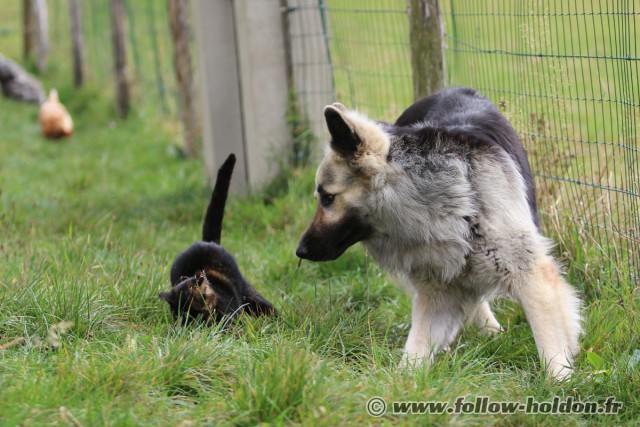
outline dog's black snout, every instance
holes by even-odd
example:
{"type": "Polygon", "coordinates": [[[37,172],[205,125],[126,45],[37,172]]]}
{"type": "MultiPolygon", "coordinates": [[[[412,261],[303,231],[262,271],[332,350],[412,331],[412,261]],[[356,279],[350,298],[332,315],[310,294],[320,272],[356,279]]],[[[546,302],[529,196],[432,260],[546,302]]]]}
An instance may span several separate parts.
{"type": "Polygon", "coordinates": [[[308,259],[308,251],[307,246],[301,243],[298,247],[296,251],[296,256],[299,258],[304,259],[308,259]]]}

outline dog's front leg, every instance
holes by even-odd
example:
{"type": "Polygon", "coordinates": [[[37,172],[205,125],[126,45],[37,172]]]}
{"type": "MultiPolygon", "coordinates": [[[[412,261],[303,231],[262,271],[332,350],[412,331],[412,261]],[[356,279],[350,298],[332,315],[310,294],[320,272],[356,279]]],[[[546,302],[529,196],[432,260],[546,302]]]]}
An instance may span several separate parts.
{"type": "Polygon", "coordinates": [[[402,365],[411,366],[423,364],[430,365],[433,361],[436,353],[450,344],[456,337],[464,321],[464,313],[460,299],[456,298],[453,293],[437,292],[428,293],[424,290],[415,294],[412,307],[412,323],[405,349],[402,365]]]}

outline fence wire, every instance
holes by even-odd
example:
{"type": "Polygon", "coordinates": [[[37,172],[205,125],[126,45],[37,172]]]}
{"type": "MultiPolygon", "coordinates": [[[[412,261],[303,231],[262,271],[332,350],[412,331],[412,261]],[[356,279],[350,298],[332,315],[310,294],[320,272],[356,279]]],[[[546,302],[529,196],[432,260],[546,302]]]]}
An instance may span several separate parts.
{"type": "Polygon", "coordinates": [[[563,1],[553,2],[519,1],[480,2],[452,0],[444,4],[444,17],[448,84],[472,85],[491,97],[516,127],[528,151],[537,182],[539,203],[563,248],[571,252],[571,258],[582,257],[585,278],[596,280],[611,277],[638,282],[640,230],[640,192],[638,119],[640,115],[640,78],[638,71],[640,56],[640,7],[634,2],[604,1],[563,1]],[[594,258],[601,262],[589,263],[594,258]]]}
{"type": "MultiPolygon", "coordinates": [[[[605,279],[637,283],[640,266],[640,148],[638,124],[640,120],[640,3],[608,0],[542,2],[514,0],[485,1],[465,0],[442,0],[440,4],[445,36],[446,81],[448,86],[463,85],[475,87],[494,101],[516,128],[527,150],[537,181],[539,205],[547,233],[554,236],[570,270],[595,286],[605,279]]],[[[367,113],[373,118],[391,121],[413,101],[407,0],[317,0],[304,3],[307,14],[312,9],[324,22],[324,38],[330,53],[326,57],[333,71],[333,92],[336,100],[367,113]]],[[[309,82],[301,91],[314,91],[314,82],[309,82]]],[[[319,111],[307,111],[311,117],[319,116],[319,111]]]]}
{"type": "MultiPolygon", "coordinates": [[[[173,47],[169,24],[167,0],[125,0],[128,76],[131,81],[132,96],[137,106],[148,105],[161,114],[175,117],[178,113],[177,94],[173,64],[173,47]]],[[[85,71],[88,84],[111,87],[113,83],[113,57],[111,35],[110,0],[90,0],[81,3],[85,59],[85,71]]],[[[58,55],[62,54],[66,57],[71,45],[68,6],[68,0],[47,0],[49,15],[51,43],[51,55],[58,55]]],[[[53,57],[49,61],[59,66],[60,62],[53,57]]]]}
{"type": "MultiPolygon", "coordinates": [[[[546,233],[553,235],[570,270],[596,286],[602,280],[637,282],[640,269],[640,52],[640,3],[614,0],[563,0],[552,2],[525,0],[440,0],[445,37],[446,84],[474,86],[492,100],[515,126],[528,152],[538,186],[538,200],[546,233]]],[[[407,0],[282,0],[288,21],[291,75],[297,98],[317,134],[323,136],[322,107],[335,100],[380,120],[393,121],[413,100],[407,0]]],[[[125,0],[130,74],[134,100],[142,98],[163,114],[177,116],[177,104],[167,6],[164,0],[125,0]]],[[[82,2],[87,81],[109,87],[113,82],[109,0],[82,2]]],[[[48,0],[52,53],[71,50],[67,0],[48,0]]],[[[8,32],[19,24],[6,24],[8,32]]]]}

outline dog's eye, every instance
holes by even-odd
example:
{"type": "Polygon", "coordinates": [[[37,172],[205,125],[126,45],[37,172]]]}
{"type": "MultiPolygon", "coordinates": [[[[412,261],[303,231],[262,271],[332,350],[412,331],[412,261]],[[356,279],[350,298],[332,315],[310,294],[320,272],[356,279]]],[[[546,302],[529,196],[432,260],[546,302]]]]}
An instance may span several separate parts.
{"type": "Polygon", "coordinates": [[[328,206],[330,205],[334,202],[335,198],[335,194],[321,193],[320,197],[320,201],[323,206],[328,206]]]}

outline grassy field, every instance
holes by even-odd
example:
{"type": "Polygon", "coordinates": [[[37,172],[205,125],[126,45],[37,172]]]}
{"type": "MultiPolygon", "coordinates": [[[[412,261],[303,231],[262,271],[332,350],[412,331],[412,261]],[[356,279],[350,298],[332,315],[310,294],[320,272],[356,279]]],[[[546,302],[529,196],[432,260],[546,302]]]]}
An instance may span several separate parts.
{"type": "MultiPolygon", "coordinates": [[[[402,372],[395,368],[408,330],[409,300],[386,279],[359,248],[352,249],[339,261],[326,264],[305,263],[297,270],[294,252],[296,241],[313,212],[313,170],[296,170],[281,190],[272,194],[267,205],[262,194],[230,200],[222,242],[236,257],[247,278],[277,306],[282,315],[277,321],[244,320],[231,331],[176,326],[157,293],[169,288],[168,269],[174,256],[197,238],[208,193],[201,161],[187,161],[174,154],[172,135],[154,120],[137,114],[126,121],[114,120],[104,98],[88,89],[67,98],[78,125],[74,138],[61,143],[50,143],[39,137],[35,108],[1,99],[0,189],[1,229],[0,298],[0,369],[0,425],[67,425],[72,416],[84,425],[176,425],[181,423],[247,425],[262,423],[311,425],[435,423],[556,424],[555,418],[525,415],[388,415],[377,420],[366,413],[365,404],[370,397],[381,396],[389,402],[408,400],[454,401],[459,396],[488,396],[494,401],[550,400],[555,395],[589,401],[602,401],[609,395],[624,403],[624,412],[615,416],[564,416],[567,425],[633,423],[638,410],[638,300],[633,291],[604,283],[596,299],[587,300],[584,347],[574,379],[568,384],[553,384],[540,373],[534,342],[522,311],[510,302],[497,304],[498,317],[508,332],[490,339],[468,330],[429,372],[402,372]]],[[[586,284],[576,283],[584,292],[586,284]]]]}
{"type": "MultiPolygon", "coordinates": [[[[222,244],[234,254],[246,278],[281,311],[278,320],[242,319],[230,330],[177,326],[157,293],[169,289],[169,268],[174,257],[199,237],[201,221],[209,195],[202,160],[184,160],[176,148],[175,124],[155,114],[152,100],[138,100],[136,111],[126,121],[114,118],[109,92],[95,83],[80,91],[70,88],[67,66],[57,62],[43,78],[47,87],[57,85],[77,124],[74,138],[56,144],[39,136],[36,107],[0,100],[0,425],[294,425],[558,425],[635,425],[640,408],[638,390],[640,383],[640,304],[635,283],[585,280],[589,259],[574,259],[563,251],[583,244],[578,229],[562,228],[565,242],[559,255],[569,266],[569,280],[585,295],[585,334],[575,376],[562,385],[547,379],[540,368],[534,341],[521,308],[510,302],[496,302],[497,318],[507,331],[490,339],[469,328],[429,371],[408,372],[397,368],[409,327],[410,302],[357,246],[335,262],[320,264],[304,263],[298,268],[294,252],[298,239],[313,214],[313,168],[294,170],[274,188],[242,198],[232,197],[227,208],[222,244]],[[370,398],[378,396],[389,402],[406,401],[474,402],[478,396],[504,402],[551,401],[556,397],[603,403],[611,395],[624,406],[616,415],[441,414],[369,416],[365,407],[370,398]]],[[[17,55],[20,47],[15,33],[0,39],[5,53],[17,55]]],[[[3,10],[0,14],[3,29],[13,26],[3,10]]]]}
{"type": "Polygon", "coordinates": [[[313,170],[295,170],[285,186],[270,196],[268,205],[263,194],[230,199],[222,242],[235,255],[245,275],[282,313],[278,320],[242,320],[231,331],[177,326],[156,294],[169,288],[168,269],[174,256],[197,239],[208,192],[201,161],[187,161],[174,154],[173,139],[156,121],[137,115],[124,122],[112,118],[103,98],[83,91],[69,103],[79,125],[73,139],[59,143],[46,142],[38,134],[36,108],[1,100],[0,188],[1,232],[0,298],[0,425],[68,425],[73,418],[83,425],[254,425],[259,423],[308,425],[450,423],[454,424],[555,425],[558,419],[539,415],[387,415],[376,420],[365,412],[366,400],[379,395],[388,401],[421,400],[454,402],[460,395],[471,401],[486,395],[493,401],[526,401],[528,395],[541,402],[557,396],[600,402],[612,395],[625,404],[621,415],[563,415],[566,425],[633,423],[640,408],[637,395],[640,346],[638,342],[638,300],[631,290],[604,284],[597,299],[587,300],[586,335],[575,378],[566,384],[555,384],[540,373],[534,342],[522,311],[510,302],[497,303],[498,318],[508,331],[491,339],[469,329],[429,372],[405,372],[395,368],[409,327],[410,301],[385,278],[360,248],[352,249],[338,261],[325,264],[304,263],[296,269],[295,244],[313,211],[313,170]]]}

